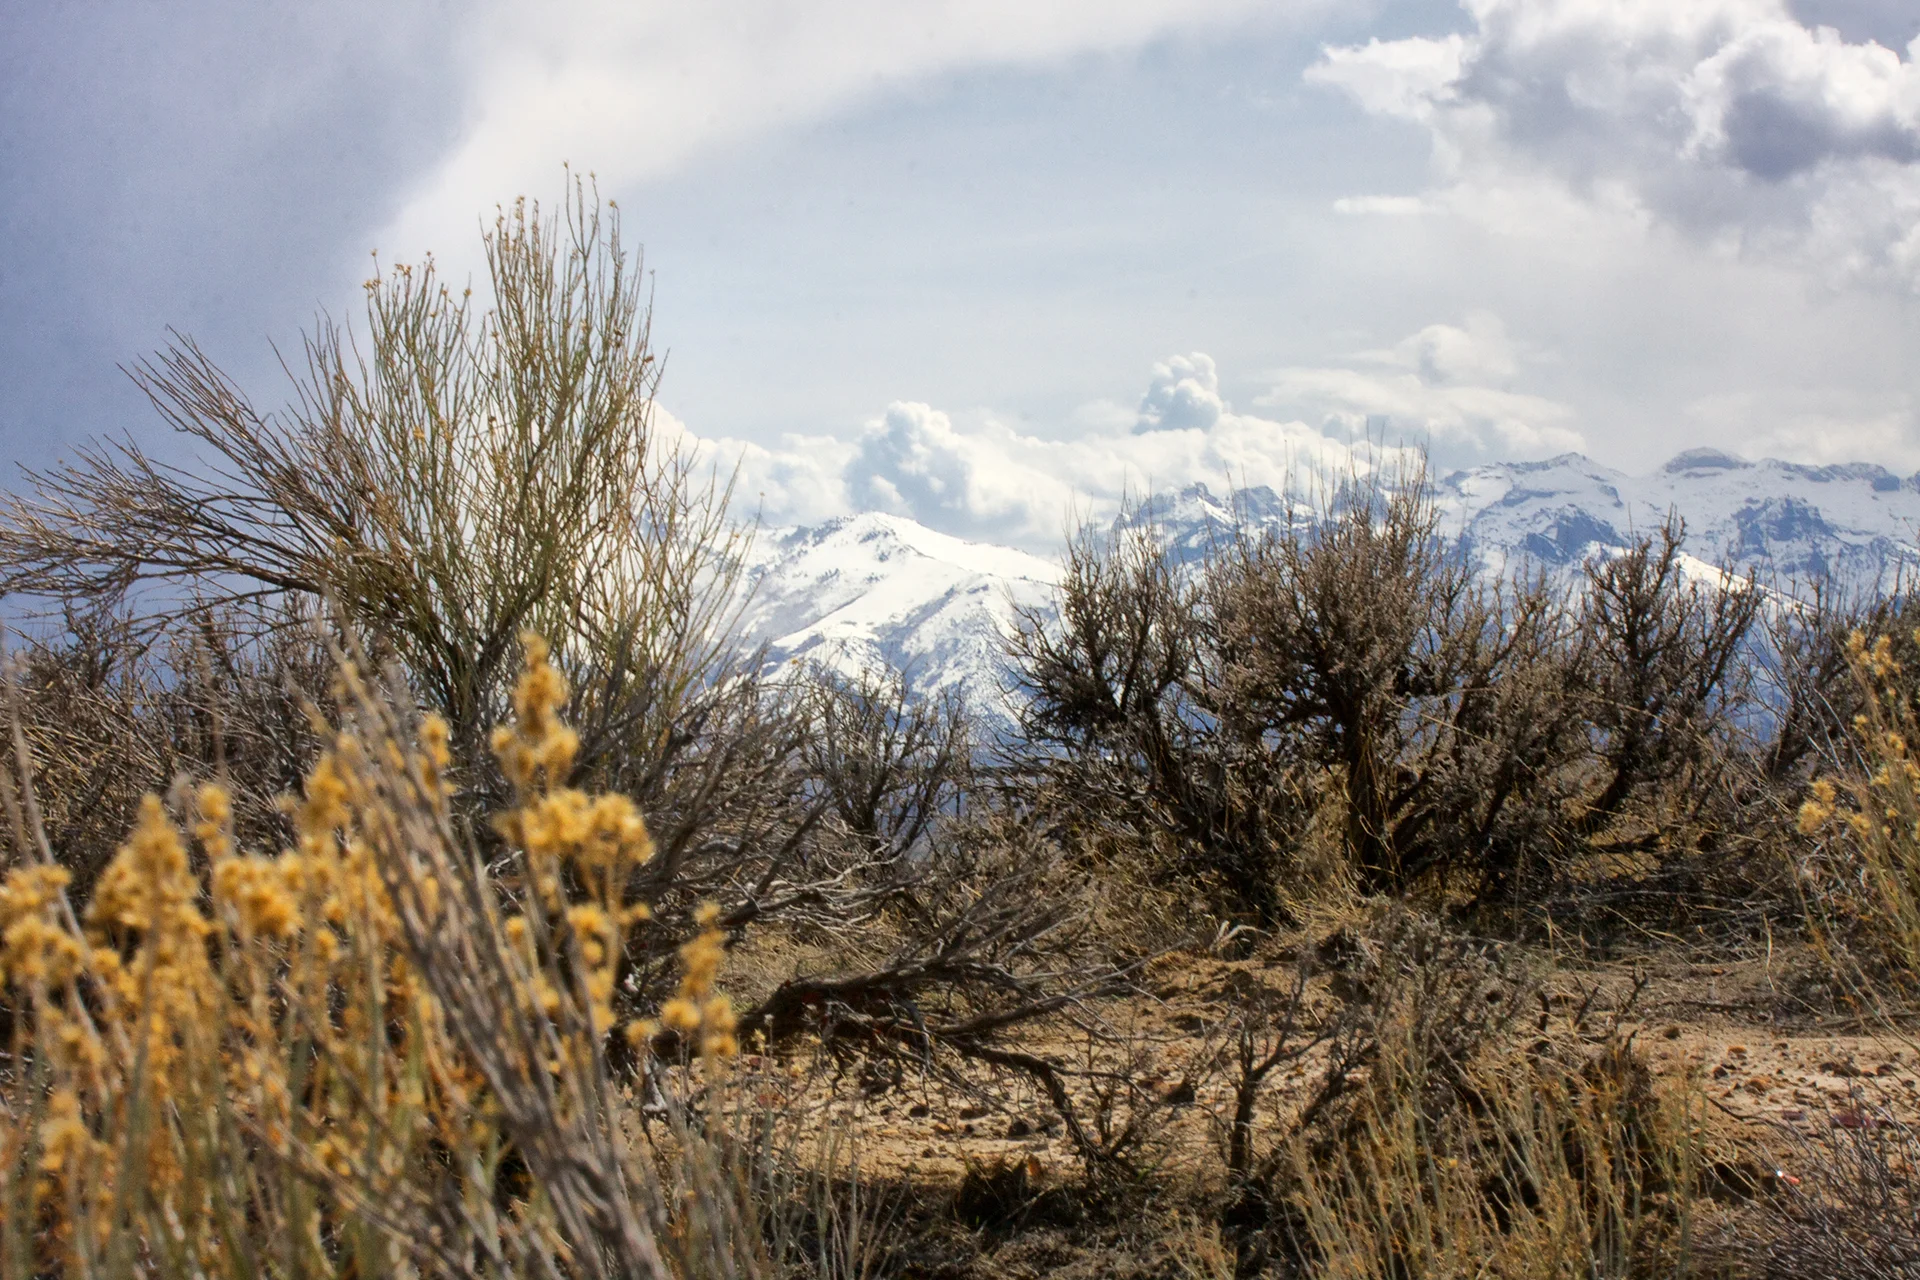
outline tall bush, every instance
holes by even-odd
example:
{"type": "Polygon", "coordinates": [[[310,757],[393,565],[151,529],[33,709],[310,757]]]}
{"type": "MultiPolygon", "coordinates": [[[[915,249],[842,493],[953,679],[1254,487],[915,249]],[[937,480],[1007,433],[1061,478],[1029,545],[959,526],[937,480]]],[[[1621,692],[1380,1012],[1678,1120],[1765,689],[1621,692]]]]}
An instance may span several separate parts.
{"type": "Polygon", "coordinates": [[[0,498],[0,589],[68,604],[127,595],[147,619],[179,618],[204,605],[292,595],[331,601],[350,625],[403,663],[420,696],[446,720],[458,754],[469,759],[505,710],[518,634],[530,628],[549,636],[574,689],[583,769],[610,753],[670,736],[724,656],[742,535],[726,518],[726,498],[655,425],[652,405],[661,365],[650,345],[650,311],[638,263],[622,248],[618,212],[575,183],[559,211],[516,201],[484,237],[486,276],[481,295],[443,280],[430,258],[367,281],[364,332],[350,334],[328,321],[308,339],[287,407],[265,413],[187,337],[132,372],[168,425],[202,456],[192,471],[159,463],[132,440],[83,448],[75,462],[28,475],[28,491],[0,498]]]}

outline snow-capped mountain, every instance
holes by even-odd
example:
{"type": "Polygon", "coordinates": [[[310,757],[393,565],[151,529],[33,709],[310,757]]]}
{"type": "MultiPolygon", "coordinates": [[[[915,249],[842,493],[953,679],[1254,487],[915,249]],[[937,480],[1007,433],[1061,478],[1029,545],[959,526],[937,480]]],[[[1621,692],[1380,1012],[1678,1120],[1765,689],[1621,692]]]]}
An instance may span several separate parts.
{"type": "Polygon", "coordinates": [[[809,527],[764,532],[756,542],[749,575],[755,587],[742,626],[748,641],[767,644],[774,662],[819,662],[849,672],[881,662],[904,673],[915,690],[934,694],[953,687],[988,712],[1001,705],[1002,638],[1020,608],[1048,608],[1059,573],[1056,563],[1023,551],[958,539],[899,516],[870,512],[809,527]]]}
{"type": "Polygon", "coordinates": [[[1920,564],[1920,475],[1904,479],[1870,463],[1812,467],[1771,460],[1749,462],[1717,450],[1684,451],[1650,475],[1631,477],[1571,453],[1544,462],[1490,465],[1446,476],[1436,487],[1452,522],[1487,560],[1518,555],[1549,567],[1575,566],[1599,551],[1622,547],[1656,529],[1670,510],[1686,522],[1688,552],[1706,561],[1729,564],[1782,587],[1825,576],[1867,585],[1920,564]]]}
{"type": "MultiPolygon", "coordinates": [[[[1671,509],[1686,521],[1688,551],[1701,569],[1722,562],[1782,589],[1825,575],[1868,586],[1920,568],[1920,476],[1902,478],[1867,463],[1812,467],[1769,460],[1754,463],[1711,450],[1692,450],[1645,476],[1628,476],[1573,453],[1542,462],[1493,464],[1451,474],[1434,482],[1446,529],[1493,568],[1523,563],[1565,571],[1654,531],[1671,509]]],[[[767,644],[775,661],[823,661],[846,670],[882,661],[904,672],[914,687],[930,693],[958,687],[991,721],[1005,718],[1003,637],[1018,609],[1048,609],[1059,570],[1047,557],[941,534],[904,517],[874,513],[839,519],[817,526],[764,532],[756,544],[751,574],[756,585],[743,630],[750,642],[767,644]]],[[[1311,509],[1263,487],[1221,496],[1197,485],[1155,497],[1128,518],[1151,523],[1180,558],[1190,560],[1234,527],[1277,527],[1311,509]]]]}

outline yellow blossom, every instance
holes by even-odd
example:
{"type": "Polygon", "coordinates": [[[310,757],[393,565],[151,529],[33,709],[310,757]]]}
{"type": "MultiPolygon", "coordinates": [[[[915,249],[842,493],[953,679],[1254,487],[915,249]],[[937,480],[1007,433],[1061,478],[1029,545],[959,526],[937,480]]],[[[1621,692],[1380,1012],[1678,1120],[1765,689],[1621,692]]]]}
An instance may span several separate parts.
{"type": "Polygon", "coordinates": [[[660,1021],[667,1027],[683,1033],[691,1033],[699,1029],[702,1019],[701,1007],[691,999],[676,997],[665,1002],[660,1009],[660,1021]]]}
{"type": "Polygon", "coordinates": [[[227,857],[215,863],[212,870],[214,898],[234,910],[244,932],[250,936],[287,937],[298,929],[300,923],[298,905],[286,885],[279,859],[227,857]]]}
{"type": "Polygon", "coordinates": [[[233,811],[230,793],[219,784],[209,783],[200,787],[196,795],[198,819],[194,827],[194,834],[210,860],[215,861],[231,856],[233,849],[231,830],[233,811]]]}

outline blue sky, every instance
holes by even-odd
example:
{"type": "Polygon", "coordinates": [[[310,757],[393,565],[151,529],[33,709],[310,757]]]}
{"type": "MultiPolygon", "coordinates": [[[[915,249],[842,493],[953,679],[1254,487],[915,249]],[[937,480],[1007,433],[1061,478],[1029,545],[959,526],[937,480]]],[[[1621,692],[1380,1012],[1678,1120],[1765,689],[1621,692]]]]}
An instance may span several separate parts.
{"type": "Polygon", "coordinates": [[[320,311],[351,317],[370,253],[472,269],[481,216],[512,196],[557,197],[563,161],[596,174],[657,277],[655,337],[671,351],[661,407],[692,444],[743,468],[743,486],[777,520],[884,506],[961,534],[1038,542],[1058,535],[1063,507],[1188,480],[1267,482],[1368,428],[1430,442],[1443,467],[1577,450],[1637,472],[1686,447],[1920,470],[1920,14],[1902,0],[1468,0],[1468,4],[1213,0],[648,3],[644,0],[302,6],[184,1],[6,6],[0,22],[0,463],[46,462],[92,434],[128,432],[163,449],[155,418],[115,369],[164,343],[169,325],[194,335],[266,405],[284,394],[270,343],[292,344],[320,311]]]}

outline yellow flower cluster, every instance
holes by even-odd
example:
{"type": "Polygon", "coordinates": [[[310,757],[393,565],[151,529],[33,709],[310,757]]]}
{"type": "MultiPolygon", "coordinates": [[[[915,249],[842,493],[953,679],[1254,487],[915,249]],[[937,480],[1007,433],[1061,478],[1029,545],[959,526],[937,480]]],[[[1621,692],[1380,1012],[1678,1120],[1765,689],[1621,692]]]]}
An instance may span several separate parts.
{"type": "Polygon", "coordinates": [[[526,665],[513,693],[514,722],[497,728],[492,735],[492,746],[509,780],[523,796],[566,783],[579,748],[578,735],[561,721],[559,713],[569,694],[564,676],[551,663],[551,648],[542,637],[529,632],[522,637],[526,665]]]}
{"type": "Polygon", "coordinates": [[[1800,808],[1798,815],[1798,828],[1803,835],[1814,835],[1830,821],[1834,814],[1837,797],[1836,788],[1830,780],[1822,778],[1814,782],[1811,789],[1812,793],[1800,808]]]}
{"type": "MultiPolygon", "coordinates": [[[[410,966],[381,868],[403,839],[437,838],[399,812],[410,804],[445,822],[452,762],[446,723],[428,715],[410,748],[348,730],[334,736],[291,806],[294,844],[270,857],[236,848],[233,797],[217,784],[193,792],[186,828],[205,856],[203,879],[159,798],[147,797],[128,840],[103,872],[79,929],[63,895],[71,877],[60,867],[15,867],[0,884],[0,983],[14,993],[16,1053],[31,1044],[49,1079],[37,1105],[15,1098],[29,1124],[0,1138],[0,1179],[23,1158],[41,1179],[25,1191],[33,1213],[56,1223],[50,1241],[106,1232],[123,1219],[123,1176],[174,1220],[187,1221],[230,1171],[206,1164],[208,1133],[255,1133],[295,1166],[378,1189],[439,1150],[481,1150],[498,1141],[482,1075],[451,1041],[435,1004],[410,966]],[[239,1110],[238,1124],[210,1119],[239,1110]]],[[[591,796],[565,785],[580,744],[558,715],[568,693],[543,641],[528,637],[526,666],[514,693],[515,721],[495,734],[494,747],[516,790],[516,806],[495,825],[525,855],[545,936],[561,945],[536,957],[525,918],[507,920],[507,939],[526,948],[533,998],[546,1005],[568,989],[586,993],[584,1034],[597,1038],[614,1030],[614,995],[628,931],[649,915],[627,886],[654,850],[642,815],[624,796],[591,796]]],[[[689,946],[690,978],[714,1052],[725,1050],[732,1012],[711,990],[719,942],[705,934],[689,946]]],[[[350,665],[340,673],[344,702],[366,695],[350,665]]],[[[428,904],[447,890],[430,881],[419,886],[428,904]]]]}
{"type": "Polygon", "coordinates": [[[496,729],[491,743],[503,770],[515,788],[516,807],[494,818],[496,830],[526,855],[532,881],[543,905],[553,912],[562,906],[562,873],[570,872],[619,929],[648,917],[645,905],[625,902],[625,884],[633,870],[653,858],[653,845],[644,821],[631,801],[620,795],[591,796],[565,784],[580,746],[578,737],[558,716],[569,692],[564,676],[552,665],[550,648],[541,637],[524,635],[525,668],[514,689],[514,722],[496,729]]]}
{"type": "MultiPolygon", "coordinates": [[[[709,901],[698,908],[693,919],[702,931],[679,949],[683,972],[678,994],[661,1006],[659,1022],[692,1043],[701,1055],[713,1059],[737,1055],[736,1016],[728,996],[714,991],[717,974],[725,959],[725,934],[719,927],[720,908],[709,901]]],[[[660,1027],[642,1020],[628,1029],[636,1042],[651,1038],[660,1027]]]]}
{"type": "MultiPolygon", "coordinates": [[[[574,944],[589,1007],[585,1013],[594,1035],[603,1035],[614,1026],[613,999],[626,930],[651,917],[647,903],[630,899],[627,886],[634,872],[654,856],[653,842],[641,814],[628,798],[613,793],[595,796],[565,785],[580,747],[578,737],[559,717],[568,695],[567,681],[552,663],[550,646],[531,632],[522,638],[526,662],[513,694],[514,720],[493,732],[492,746],[504,772],[515,788],[516,807],[495,817],[495,830],[524,854],[537,905],[565,927],[574,944]],[[573,902],[568,882],[580,891],[583,901],[573,902]]],[[[523,917],[507,921],[509,938],[533,959],[534,934],[523,917]]],[[[543,1007],[557,1009],[559,993],[543,987],[536,992],[543,1007]]]]}
{"type": "Polygon", "coordinates": [[[215,926],[199,911],[201,885],[191,869],[186,847],[157,796],[145,796],[132,835],[103,872],[85,916],[93,941],[88,966],[115,992],[126,1030],[137,1036],[144,1025],[144,1046],[153,1064],[164,1072],[186,1048],[187,1039],[201,1035],[214,1023],[219,998],[208,948],[215,926]],[[124,961],[117,942],[130,950],[124,961]]]}
{"type": "MultiPolygon", "coordinates": [[[[24,1194],[29,1215],[55,1224],[47,1240],[106,1239],[139,1201],[170,1222],[191,1222],[230,1189],[252,1185],[221,1160],[251,1161],[263,1141],[282,1166],[352,1183],[369,1203],[410,1175],[439,1177],[452,1150],[475,1167],[503,1140],[484,1071],[459,1048],[423,978],[413,970],[389,881],[414,886],[407,910],[433,913],[454,891],[431,868],[463,865],[455,858],[415,858],[418,840],[450,841],[449,729],[438,717],[425,716],[411,745],[393,742],[391,722],[376,715],[334,735],[290,805],[293,845],[270,856],[238,849],[232,797],[222,785],[193,791],[183,834],[157,796],[145,798],[130,836],[103,872],[78,927],[61,867],[15,867],[0,883],[0,981],[14,1010],[15,1057],[29,1049],[48,1074],[37,1100],[4,1099],[27,1122],[0,1136],[0,1187],[14,1168],[33,1172],[24,1194]],[[189,855],[188,835],[204,855],[204,876],[189,855]]],[[[596,1061],[601,1038],[616,1030],[615,994],[630,931],[651,917],[630,887],[655,851],[644,820],[630,800],[568,787],[580,741],[559,717],[568,689],[544,641],[529,635],[512,720],[492,740],[516,801],[494,826],[524,857],[530,887],[522,915],[504,919],[504,941],[526,961],[518,1007],[553,1013],[583,995],[578,1019],[562,1022],[555,1071],[596,1061]]],[[[736,1053],[735,1013],[715,982],[726,951],[715,905],[695,913],[700,933],[679,950],[685,973],[660,1018],[711,1058],[736,1053]]],[[[372,706],[351,665],[340,672],[343,705],[372,706]]],[[[231,1272],[234,1260],[198,1256],[190,1270],[231,1272]]],[[[660,1025],[638,1021],[625,1034],[640,1048],[660,1025]]],[[[319,1216],[300,1227],[323,1250],[319,1216]]]]}
{"type": "MultiPolygon", "coordinates": [[[[1883,634],[1876,637],[1870,642],[1864,633],[1858,630],[1849,632],[1846,645],[1848,659],[1855,669],[1879,681],[1886,681],[1902,673],[1902,666],[1893,655],[1891,638],[1883,634]]],[[[1916,629],[1914,636],[1916,643],[1920,643],[1920,629],[1916,629]]]]}
{"type": "Polygon", "coordinates": [[[34,867],[15,870],[0,887],[0,975],[23,986],[63,985],[77,975],[85,959],[85,945],[71,936],[55,915],[63,888],[71,881],[70,873],[61,867],[34,867]]]}

